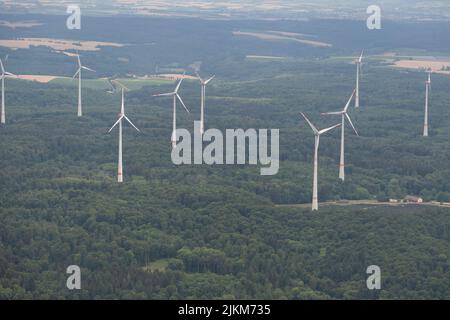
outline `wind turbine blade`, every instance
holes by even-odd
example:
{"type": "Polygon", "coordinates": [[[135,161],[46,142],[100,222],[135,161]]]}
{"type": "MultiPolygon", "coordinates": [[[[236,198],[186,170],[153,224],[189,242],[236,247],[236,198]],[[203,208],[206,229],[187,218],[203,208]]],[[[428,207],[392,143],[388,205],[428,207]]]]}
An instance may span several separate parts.
{"type": "Polygon", "coordinates": [[[125,119],[139,132],[141,132],[131,121],[127,116],[124,116],[125,119]]]}
{"type": "Polygon", "coordinates": [[[336,125],[326,129],[324,129],[318,132],[320,136],[321,135],[324,134],[336,128],[341,126],[341,124],[338,124],[336,125]]]}
{"type": "Polygon", "coordinates": [[[72,80],[75,79],[76,76],[80,73],[80,69],[79,68],[72,78],[72,80]]]}
{"type": "Polygon", "coordinates": [[[18,76],[14,74],[9,72],[5,72],[5,75],[13,77],[18,77],[18,76]]]}
{"type": "Polygon", "coordinates": [[[359,136],[359,134],[354,125],[349,115],[346,113],[345,115],[353,129],[356,135],[359,136]]]}
{"type": "Polygon", "coordinates": [[[109,133],[117,126],[124,117],[123,114],[111,128],[108,132],[109,133]]]}
{"type": "Polygon", "coordinates": [[[159,97],[172,96],[176,94],[172,92],[172,93],[157,94],[153,95],[153,97],[159,97]]]}
{"type": "Polygon", "coordinates": [[[0,60],[0,64],[2,73],[5,73],[5,71],[3,63],[1,59],[0,60]]]}
{"type": "Polygon", "coordinates": [[[117,84],[121,87],[127,91],[130,91],[130,89],[123,84],[117,80],[112,80],[112,82],[117,84]]]}
{"type": "Polygon", "coordinates": [[[79,67],[81,68],[82,66],[79,53],[77,51],[77,58],[79,67]]]}
{"type": "Polygon", "coordinates": [[[196,70],[196,75],[199,80],[201,83],[201,84],[205,84],[205,83],[201,77],[200,76],[198,72],[196,70]]]}
{"type": "Polygon", "coordinates": [[[301,114],[307,122],[315,134],[318,134],[319,132],[318,130],[310,121],[305,115],[306,114],[302,113],[301,114]]]}
{"type": "Polygon", "coordinates": [[[112,90],[108,90],[107,92],[112,94],[116,92],[116,89],[114,85],[111,80],[112,79],[107,79],[107,81],[111,89],[112,90]]]}
{"type": "Polygon", "coordinates": [[[175,91],[173,92],[177,93],[183,81],[183,77],[179,82],[177,86],[176,87],[175,91]]]}
{"type": "Polygon", "coordinates": [[[354,89],[353,92],[346,105],[344,108],[344,112],[346,113],[349,107],[354,96],[356,92],[356,89],[354,89]]]}
{"type": "Polygon", "coordinates": [[[215,75],[213,76],[207,80],[205,81],[205,85],[209,84],[209,82],[211,82],[215,77],[215,75]]]}
{"type": "Polygon", "coordinates": [[[95,70],[88,68],[89,67],[82,66],[81,68],[92,72],[97,72],[95,70]]]}
{"type": "Polygon", "coordinates": [[[359,59],[359,63],[361,63],[363,58],[364,52],[364,51],[363,49],[361,55],[359,59]]]}
{"type": "Polygon", "coordinates": [[[331,112],[321,113],[321,115],[340,115],[344,112],[340,111],[338,112],[331,112]]]}
{"type": "Polygon", "coordinates": [[[183,106],[185,110],[189,113],[190,113],[190,112],[179,95],[177,93],[176,96],[183,106]]]}

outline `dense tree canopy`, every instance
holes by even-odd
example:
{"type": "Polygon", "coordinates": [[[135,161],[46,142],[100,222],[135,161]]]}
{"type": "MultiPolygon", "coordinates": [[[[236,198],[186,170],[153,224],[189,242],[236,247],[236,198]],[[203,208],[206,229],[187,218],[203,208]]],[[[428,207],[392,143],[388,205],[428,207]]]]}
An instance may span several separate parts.
{"type": "MultiPolygon", "coordinates": [[[[151,94],[173,90],[173,83],[158,83],[131,91],[126,97],[127,113],[141,130],[141,135],[124,126],[124,185],[116,184],[117,132],[107,133],[119,110],[120,98],[87,82],[84,91],[84,118],[76,118],[76,85],[56,80],[47,84],[7,80],[7,124],[0,129],[0,299],[106,299],[188,299],[251,298],[284,299],[395,299],[450,298],[450,209],[427,206],[346,206],[324,207],[315,215],[305,206],[311,199],[313,137],[310,129],[299,116],[300,111],[306,112],[321,128],[340,120],[320,117],[320,112],[338,110],[345,104],[354,86],[354,68],[349,58],[335,59],[326,56],[347,53],[342,43],[325,52],[282,44],[278,47],[254,41],[242,42],[224,36],[228,50],[213,58],[200,57],[185,38],[186,52],[182,59],[170,50],[172,42],[145,54],[139,49],[121,48],[118,55],[129,54],[131,70],[141,63],[149,74],[157,63],[167,67],[178,58],[182,67],[203,58],[205,73],[217,73],[217,78],[207,90],[207,128],[280,128],[280,172],[277,176],[263,177],[256,166],[174,166],[170,158],[171,111],[169,99],[154,100],[151,94]],[[375,292],[366,289],[366,268],[373,264],[382,267],[382,290],[375,292]],[[82,291],[69,291],[66,287],[66,267],[75,264],[82,269],[82,291]],[[252,60],[244,57],[252,51],[267,55],[284,53],[292,58],[282,60],[252,60]]],[[[319,193],[321,201],[345,199],[358,200],[401,198],[409,194],[423,197],[427,201],[450,201],[450,120],[448,113],[450,79],[441,75],[434,76],[430,114],[431,136],[428,140],[420,136],[423,121],[424,73],[392,70],[381,60],[372,58],[364,68],[361,110],[350,112],[362,136],[356,137],[347,131],[347,182],[338,181],[339,130],[323,138],[320,148],[319,193]]],[[[181,93],[192,114],[179,113],[179,126],[193,131],[193,121],[199,118],[199,83],[186,80],[181,93]]],[[[20,71],[26,67],[16,63],[33,52],[37,60],[54,58],[55,54],[42,47],[30,51],[20,50],[8,63],[20,71]]],[[[104,48],[101,55],[87,54],[86,64],[106,73],[113,63],[103,56],[114,50],[104,48]]],[[[255,25],[236,22],[239,27],[295,29],[305,24],[259,22],[255,25]]],[[[379,50],[391,48],[396,38],[377,38],[379,50]]],[[[63,73],[70,73],[61,60],[53,66],[63,73]]],[[[190,22],[188,30],[199,28],[199,22],[190,22]]],[[[119,65],[118,73],[126,73],[127,66],[119,65]]],[[[415,25],[414,33],[427,33],[415,25]]],[[[364,32],[351,36],[361,40],[364,32]]],[[[157,18],[153,24],[168,24],[157,18]]],[[[52,36],[64,36],[55,29],[52,36]]],[[[346,30],[352,27],[344,23],[340,26],[346,30]]]]}

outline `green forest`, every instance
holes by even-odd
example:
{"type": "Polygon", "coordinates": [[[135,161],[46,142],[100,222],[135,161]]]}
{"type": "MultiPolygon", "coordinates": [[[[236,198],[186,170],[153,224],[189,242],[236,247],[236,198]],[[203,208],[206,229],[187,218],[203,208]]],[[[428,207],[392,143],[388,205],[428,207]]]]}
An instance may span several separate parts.
{"type": "MultiPolygon", "coordinates": [[[[355,32],[350,38],[360,41],[347,48],[348,38],[334,38],[330,21],[295,24],[291,22],[217,22],[209,37],[214,44],[218,36],[228,39],[202,56],[194,45],[199,39],[190,31],[215,23],[190,21],[186,25],[185,50],[179,53],[164,54],[176,38],[161,47],[128,47],[84,54],[85,64],[99,71],[90,78],[143,71],[152,73],[156,65],[182,67],[191,72],[189,64],[202,60],[201,74],[217,74],[206,92],[206,127],[224,130],[228,128],[255,128],[280,129],[280,170],[277,176],[260,176],[259,166],[174,166],[171,161],[171,99],[155,99],[151,95],[173,90],[175,83],[157,81],[134,87],[126,96],[127,114],[142,132],[138,133],[126,124],[124,130],[124,184],[117,184],[117,132],[106,133],[116,120],[120,107],[120,96],[107,93],[105,87],[98,85],[83,87],[84,118],[76,117],[77,90],[75,81],[53,81],[47,84],[11,79],[6,80],[7,122],[0,130],[0,299],[450,299],[450,208],[428,206],[324,206],[315,214],[306,205],[311,201],[314,136],[299,114],[304,111],[320,128],[340,122],[338,118],[321,117],[320,113],[342,109],[355,86],[355,69],[351,56],[356,56],[364,43],[364,33],[355,32]],[[271,46],[257,41],[239,42],[215,31],[249,28],[296,30],[301,27],[323,33],[323,40],[337,39],[334,48],[323,51],[290,45],[271,46]],[[382,291],[369,291],[366,286],[366,267],[377,264],[382,269],[382,291]],[[79,264],[82,272],[82,290],[68,291],[66,267],[79,264]],[[256,60],[245,58],[249,53],[265,55],[283,54],[290,58],[281,60],[256,60]],[[114,65],[112,61],[126,54],[130,65],[114,65]]],[[[320,146],[319,201],[400,199],[408,195],[420,196],[426,201],[450,202],[450,118],[448,111],[450,96],[450,76],[434,74],[430,105],[430,138],[422,138],[423,115],[426,73],[393,69],[381,60],[369,57],[363,67],[360,110],[351,109],[350,114],[360,134],[356,136],[347,130],[347,180],[343,184],[338,178],[340,134],[338,130],[324,137],[320,146]]],[[[9,53],[8,70],[15,73],[72,75],[76,70],[75,61],[55,54],[47,48],[38,47],[28,51],[0,49],[0,56],[9,53]]],[[[193,131],[193,121],[200,118],[200,85],[196,80],[184,81],[179,93],[192,113],[178,112],[178,126],[193,131]]],[[[412,36],[399,45],[394,37],[374,36],[373,55],[398,45],[416,53],[423,49],[412,36]]],[[[149,19],[151,24],[168,26],[169,33],[180,28],[179,22],[149,19]]],[[[440,28],[436,25],[424,29],[414,25],[412,35],[426,35],[440,28]]],[[[352,23],[341,22],[335,33],[352,29],[352,23]]],[[[448,46],[438,37],[426,40],[440,42],[439,52],[446,52],[448,46]]],[[[110,31],[109,41],[118,41],[125,36],[110,31]]],[[[146,20],[136,19],[133,26],[142,31],[146,20]]],[[[43,36],[39,27],[35,34],[21,30],[21,36],[43,36]]],[[[105,24],[99,24],[94,39],[105,33],[105,24]]],[[[0,29],[2,38],[18,36],[19,31],[7,35],[0,29]]],[[[55,28],[49,36],[64,38],[55,28]]],[[[48,17],[48,26],[53,24],[56,17],[48,17]]]]}

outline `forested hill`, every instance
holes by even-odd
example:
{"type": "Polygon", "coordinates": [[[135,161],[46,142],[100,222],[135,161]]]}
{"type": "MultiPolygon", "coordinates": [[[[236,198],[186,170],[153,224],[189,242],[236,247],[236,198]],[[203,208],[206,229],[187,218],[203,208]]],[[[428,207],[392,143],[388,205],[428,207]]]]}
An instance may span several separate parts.
{"type": "MultiPolygon", "coordinates": [[[[132,47],[110,48],[83,55],[85,64],[100,71],[83,81],[84,117],[76,117],[77,82],[59,78],[45,84],[11,79],[6,80],[7,123],[0,128],[0,298],[5,299],[120,299],[205,299],[209,298],[338,299],[450,299],[450,209],[428,206],[321,206],[319,213],[312,213],[307,206],[311,200],[314,139],[311,130],[300,116],[303,111],[321,128],[338,123],[340,118],[321,117],[320,112],[335,111],[344,106],[354,87],[355,69],[352,59],[336,46],[315,57],[316,48],[291,50],[277,59],[247,57],[250,52],[255,55],[279,54],[284,47],[255,41],[247,42],[248,47],[232,46],[229,56],[210,57],[203,61],[201,75],[218,74],[207,90],[206,128],[255,128],[280,129],[280,172],[277,176],[262,177],[258,166],[174,166],[170,157],[170,143],[172,112],[170,99],[155,99],[152,94],[172,91],[175,83],[168,81],[133,82],[135,86],[126,96],[127,115],[141,130],[140,134],[126,124],[124,130],[124,185],[117,184],[117,131],[106,133],[116,120],[120,105],[120,96],[108,94],[102,76],[134,72],[142,60],[141,73],[152,73],[155,66],[191,71],[198,48],[167,54],[158,46],[142,55],[132,47]],[[82,291],[69,291],[66,287],[68,265],[80,265],[82,272],[82,291]],[[368,291],[366,268],[376,264],[382,269],[382,291],[368,291]],[[110,63],[124,57],[129,57],[129,65],[110,63]]],[[[336,130],[322,138],[319,153],[319,196],[321,201],[402,198],[408,195],[421,196],[426,201],[450,201],[450,118],[448,114],[450,77],[434,73],[430,102],[430,138],[422,137],[426,73],[392,68],[383,58],[370,56],[363,66],[360,110],[350,109],[350,114],[359,132],[359,138],[347,130],[346,142],[347,180],[343,184],[338,178],[340,132],[336,130]]],[[[63,74],[72,76],[76,69],[75,62],[46,48],[13,51],[2,48],[10,54],[7,69],[16,73],[63,74]],[[49,63],[55,55],[60,58],[53,66],[49,63]]],[[[178,112],[178,126],[193,131],[193,120],[199,120],[200,89],[198,81],[184,81],[180,93],[192,113],[178,112]]],[[[365,43],[359,36],[347,54],[358,54],[365,43]]],[[[412,36],[406,40],[416,46],[408,50],[415,52],[423,45],[412,36]]],[[[446,51],[444,44],[439,49],[443,56],[446,51]]],[[[183,43],[190,43],[189,34],[183,43]]]]}
{"type": "MultiPolygon", "coordinates": [[[[311,196],[312,135],[297,114],[298,108],[295,103],[281,100],[278,107],[286,111],[275,110],[263,100],[254,105],[255,100],[210,97],[208,125],[221,127],[281,127],[282,159],[279,176],[261,177],[257,167],[186,166],[176,167],[170,162],[170,109],[162,101],[159,106],[147,96],[166,87],[148,87],[128,94],[128,113],[143,133],[125,129],[125,185],[115,184],[117,133],[106,134],[118,110],[119,98],[97,90],[85,90],[85,118],[77,120],[73,103],[77,99],[75,87],[8,81],[9,123],[1,131],[0,297],[5,298],[271,298],[449,298],[450,210],[429,207],[381,208],[346,207],[321,209],[320,213],[312,214],[309,209],[277,207],[273,203],[308,203],[311,196]],[[83,290],[76,294],[65,289],[65,268],[72,264],[81,265],[83,273],[83,290]],[[383,291],[370,294],[365,287],[366,267],[373,264],[379,265],[383,271],[383,291]],[[25,87],[29,90],[18,94],[25,87]]],[[[354,115],[362,138],[351,137],[348,144],[348,182],[341,184],[337,179],[338,133],[326,137],[321,147],[320,196],[323,201],[334,199],[367,199],[378,195],[400,197],[410,193],[424,195],[426,200],[447,199],[448,187],[446,160],[446,119],[437,116],[441,107],[436,103],[433,112],[433,143],[423,144],[423,138],[418,138],[420,130],[420,104],[413,110],[402,109],[400,100],[395,105],[375,107],[381,96],[363,99],[371,106],[354,115]],[[382,115],[390,109],[392,116],[382,115]]],[[[240,96],[233,85],[219,82],[208,93],[212,96],[221,95],[240,96]]],[[[197,105],[197,84],[191,82],[184,87],[183,96],[189,105],[197,105]]],[[[276,83],[268,81],[248,88],[248,95],[258,96],[255,90],[265,89],[265,96],[276,90],[276,83]]],[[[180,126],[188,129],[199,110],[192,117],[180,116],[180,126]]],[[[319,97],[301,92],[303,102],[319,97]]],[[[302,87],[302,76],[287,87],[302,87]]],[[[386,87],[400,81],[393,73],[386,87]]],[[[320,106],[325,109],[333,98],[329,95],[320,106]]],[[[421,80],[419,75],[410,75],[411,79],[421,80]]]]}

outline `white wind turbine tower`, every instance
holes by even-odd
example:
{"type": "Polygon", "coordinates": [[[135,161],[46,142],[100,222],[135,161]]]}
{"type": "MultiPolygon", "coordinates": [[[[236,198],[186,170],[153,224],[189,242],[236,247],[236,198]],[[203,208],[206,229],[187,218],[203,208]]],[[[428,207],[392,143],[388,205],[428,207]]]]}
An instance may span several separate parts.
{"type": "Polygon", "coordinates": [[[428,137],[429,133],[428,131],[429,125],[428,121],[429,119],[429,113],[428,115],[429,107],[429,96],[431,89],[431,71],[429,71],[428,74],[428,79],[426,82],[426,86],[425,105],[425,112],[424,127],[424,131],[423,135],[424,137],[428,137]]]}
{"type": "Polygon", "coordinates": [[[81,91],[82,77],[82,69],[87,70],[92,72],[96,72],[95,71],[89,68],[82,65],[81,62],[79,54],[77,53],[78,66],[78,70],[77,71],[74,75],[72,79],[76,79],[75,78],[78,74],[78,117],[82,117],[82,95],[81,91]]]}
{"type": "Polygon", "coordinates": [[[174,92],[169,93],[152,95],[155,97],[162,97],[166,96],[169,97],[173,97],[173,129],[171,139],[173,149],[174,148],[176,148],[177,142],[176,129],[177,131],[176,120],[176,111],[177,99],[180,101],[184,108],[189,114],[190,112],[186,106],[178,93],[180,87],[183,80],[183,77],[179,82],[174,91],[174,92]]]}
{"type": "Polygon", "coordinates": [[[201,84],[201,111],[200,128],[200,132],[202,136],[204,132],[204,112],[206,96],[206,86],[216,77],[214,76],[206,80],[202,79],[198,73],[197,72],[197,76],[201,84]]]}
{"type": "Polygon", "coordinates": [[[317,211],[318,209],[318,153],[320,141],[320,136],[342,125],[338,124],[329,128],[325,129],[319,131],[302,112],[301,114],[307,122],[313,131],[315,136],[315,143],[314,162],[313,185],[312,209],[312,211],[317,211]]]}
{"type": "MultiPolygon", "coordinates": [[[[0,58],[1,76],[0,74],[1,82],[1,91],[2,89],[1,96],[2,94],[1,101],[1,124],[5,124],[6,123],[5,106],[5,79],[9,77],[17,77],[17,76],[11,73],[6,71],[2,60],[0,58]]],[[[6,63],[7,58],[6,56],[5,61],[6,63]]]]}
{"type": "Polygon", "coordinates": [[[118,163],[118,182],[121,183],[123,182],[123,153],[122,155],[123,149],[123,131],[122,122],[124,119],[135,129],[139,132],[140,131],[131,121],[126,115],[125,111],[124,92],[130,90],[127,88],[117,80],[112,80],[113,83],[121,87],[122,100],[121,105],[121,110],[118,116],[118,120],[108,132],[109,134],[118,124],[119,128],[119,140],[118,163]]]}
{"type": "Polygon", "coordinates": [[[322,115],[341,115],[342,119],[341,126],[341,148],[340,161],[339,178],[343,181],[345,181],[345,125],[346,119],[347,119],[357,136],[358,135],[359,136],[358,132],[353,124],[351,119],[349,115],[348,114],[348,109],[353,98],[355,94],[355,89],[343,110],[338,112],[334,112],[322,113],[322,115]]]}
{"type": "Polygon", "coordinates": [[[359,108],[360,106],[360,79],[362,68],[362,63],[364,51],[363,50],[359,58],[356,62],[357,69],[356,78],[356,85],[355,104],[355,108],[359,108]]]}

